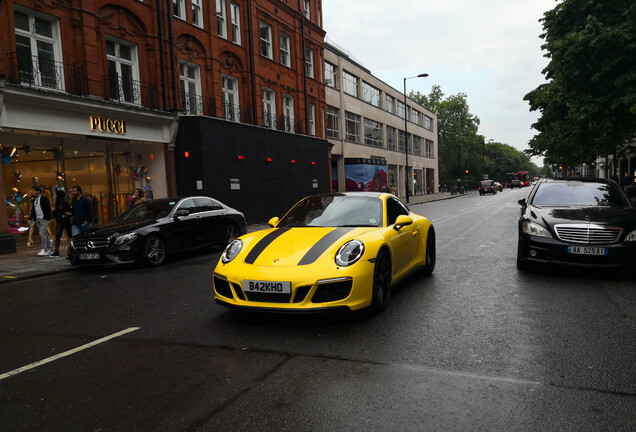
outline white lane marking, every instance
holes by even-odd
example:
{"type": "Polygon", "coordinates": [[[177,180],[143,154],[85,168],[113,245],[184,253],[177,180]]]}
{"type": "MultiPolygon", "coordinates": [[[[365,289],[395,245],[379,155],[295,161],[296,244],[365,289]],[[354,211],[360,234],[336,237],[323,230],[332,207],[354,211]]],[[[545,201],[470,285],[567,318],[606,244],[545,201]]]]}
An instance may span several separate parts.
{"type": "Polygon", "coordinates": [[[470,209],[471,208],[473,207],[466,207],[468,208],[461,209],[456,211],[457,213],[465,211],[470,209]]]}
{"type": "Polygon", "coordinates": [[[92,347],[96,345],[100,344],[109,340],[140,329],[139,327],[133,327],[105,337],[57,355],[30,364],[0,375],[0,380],[16,375],[20,373],[45,364],[61,358],[92,347]]]}
{"type": "Polygon", "coordinates": [[[476,207],[482,205],[486,203],[486,201],[482,201],[482,202],[475,204],[474,207],[476,207]]]}

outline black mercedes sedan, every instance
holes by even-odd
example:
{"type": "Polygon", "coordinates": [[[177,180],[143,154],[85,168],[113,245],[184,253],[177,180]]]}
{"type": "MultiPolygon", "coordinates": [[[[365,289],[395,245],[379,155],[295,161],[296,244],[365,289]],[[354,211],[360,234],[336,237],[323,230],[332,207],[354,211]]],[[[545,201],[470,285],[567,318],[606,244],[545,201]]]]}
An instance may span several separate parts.
{"type": "Polygon", "coordinates": [[[153,199],[145,201],[129,209],[118,217],[114,223],[73,237],[69,249],[69,258],[72,265],[93,265],[143,263],[152,266],[157,266],[163,263],[168,255],[190,250],[208,247],[215,245],[225,246],[241,235],[247,233],[247,223],[242,213],[212,198],[201,196],[194,197],[153,199]]]}
{"type": "Polygon", "coordinates": [[[518,223],[519,238],[518,242],[517,265],[519,269],[528,269],[534,263],[551,263],[584,267],[624,267],[632,270],[636,270],[636,204],[629,200],[617,184],[611,180],[595,178],[559,178],[541,180],[533,189],[527,199],[518,200],[521,207],[521,216],[518,223]]]}

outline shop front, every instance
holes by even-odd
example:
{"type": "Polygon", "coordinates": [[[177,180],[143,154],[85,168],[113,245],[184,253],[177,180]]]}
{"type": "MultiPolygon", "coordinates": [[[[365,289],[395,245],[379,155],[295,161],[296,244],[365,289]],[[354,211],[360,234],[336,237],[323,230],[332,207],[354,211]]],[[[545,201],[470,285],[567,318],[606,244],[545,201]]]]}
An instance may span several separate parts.
{"type": "Polygon", "coordinates": [[[0,142],[2,186],[5,199],[3,203],[9,233],[25,233],[28,229],[31,187],[35,185],[42,187],[45,196],[55,197],[55,189],[69,190],[74,185],[81,186],[84,194],[93,202],[95,225],[107,224],[127,209],[132,192],[139,187],[150,197],[164,197],[168,195],[169,186],[168,179],[171,173],[168,149],[172,128],[176,127],[175,115],[140,112],[140,110],[116,109],[107,104],[61,101],[53,98],[49,107],[42,101],[27,94],[15,94],[5,91],[3,111],[0,120],[0,142]]]}

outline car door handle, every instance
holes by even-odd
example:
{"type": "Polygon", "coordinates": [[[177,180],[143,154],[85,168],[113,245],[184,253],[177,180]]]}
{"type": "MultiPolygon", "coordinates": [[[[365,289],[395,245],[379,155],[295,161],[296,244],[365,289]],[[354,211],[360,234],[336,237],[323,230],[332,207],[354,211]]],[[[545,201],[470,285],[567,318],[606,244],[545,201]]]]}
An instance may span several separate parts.
{"type": "Polygon", "coordinates": [[[418,233],[417,229],[416,231],[413,231],[412,233],[412,237],[416,237],[418,233]]]}

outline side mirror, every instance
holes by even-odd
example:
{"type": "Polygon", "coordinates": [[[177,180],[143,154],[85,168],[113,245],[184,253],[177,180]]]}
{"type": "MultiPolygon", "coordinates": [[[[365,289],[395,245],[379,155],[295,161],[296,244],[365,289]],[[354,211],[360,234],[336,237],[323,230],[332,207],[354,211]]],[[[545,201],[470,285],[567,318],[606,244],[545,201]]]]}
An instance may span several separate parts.
{"type": "Polygon", "coordinates": [[[518,204],[519,204],[524,207],[528,204],[527,203],[526,198],[525,198],[518,200],[518,204]]]}
{"type": "Polygon", "coordinates": [[[396,220],[394,224],[394,229],[399,231],[402,227],[413,224],[413,220],[410,216],[404,215],[399,215],[396,220]]]}
{"type": "Polygon", "coordinates": [[[276,227],[276,226],[280,221],[278,217],[273,217],[268,221],[268,225],[270,225],[272,227],[276,227]]]}
{"type": "Polygon", "coordinates": [[[184,209],[178,209],[175,214],[175,218],[188,216],[190,213],[188,210],[184,209]]]}

